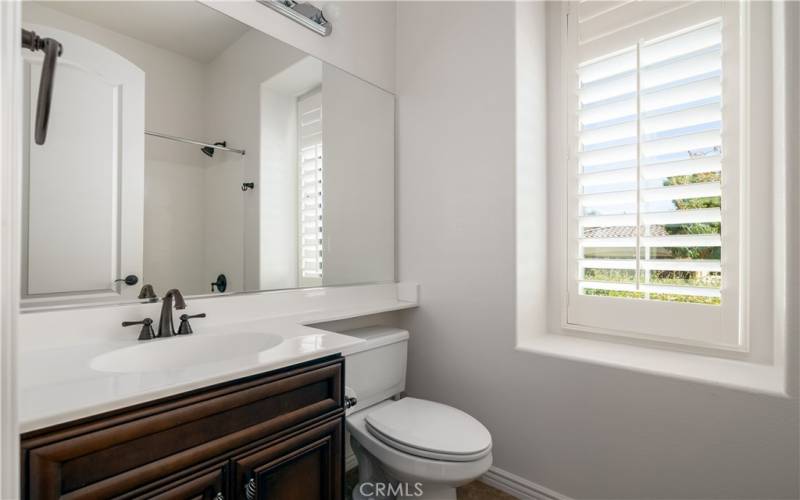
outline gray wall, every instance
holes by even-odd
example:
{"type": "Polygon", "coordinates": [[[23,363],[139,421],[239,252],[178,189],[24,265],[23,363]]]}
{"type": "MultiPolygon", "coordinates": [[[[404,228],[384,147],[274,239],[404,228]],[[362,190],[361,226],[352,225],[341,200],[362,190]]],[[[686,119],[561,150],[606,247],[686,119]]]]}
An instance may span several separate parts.
{"type": "MultiPolygon", "coordinates": [[[[458,406],[484,422],[493,434],[495,466],[576,498],[798,498],[798,452],[798,401],[764,396],[513,351],[515,334],[515,118],[514,7],[511,3],[448,3],[408,2],[399,4],[397,30],[399,266],[399,279],[421,282],[421,308],[403,314],[403,326],[411,331],[408,393],[458,406]]],[[[544,17],[543,6],[533,9],[544,17]]]]}

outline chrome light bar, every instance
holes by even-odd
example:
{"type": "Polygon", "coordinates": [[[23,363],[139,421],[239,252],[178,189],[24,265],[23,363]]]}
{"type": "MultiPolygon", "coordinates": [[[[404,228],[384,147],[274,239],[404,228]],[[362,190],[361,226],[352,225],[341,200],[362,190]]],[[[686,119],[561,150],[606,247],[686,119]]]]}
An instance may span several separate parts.
{"type": "Polygon", "coordinates": [[[332,31],[332,25],[324,16],[322,10],[307,2],[299,2],[292,0],[258,0],[258,2],[282,14],[298,23],[322,36],[328,36],[332,31]]]}

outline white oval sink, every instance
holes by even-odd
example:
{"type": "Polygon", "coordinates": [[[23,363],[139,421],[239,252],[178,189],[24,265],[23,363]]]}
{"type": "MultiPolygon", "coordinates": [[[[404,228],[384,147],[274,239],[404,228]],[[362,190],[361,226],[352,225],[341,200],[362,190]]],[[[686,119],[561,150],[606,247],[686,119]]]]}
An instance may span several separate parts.
{"type": "Polygon", "coordinates": [[[257,332],[239,332],[219,335],[205,334],[197,334],[185,336],[178,336],[144,342],[138,345],[122,348],[94,357],[89,366],[96,371],[119,373],[143,372],[178,369],[194,365],[216,362],[245,357],[255,357],[260,352],[274,347],[282,343],[283,338],[277,335],[257,332]]]}

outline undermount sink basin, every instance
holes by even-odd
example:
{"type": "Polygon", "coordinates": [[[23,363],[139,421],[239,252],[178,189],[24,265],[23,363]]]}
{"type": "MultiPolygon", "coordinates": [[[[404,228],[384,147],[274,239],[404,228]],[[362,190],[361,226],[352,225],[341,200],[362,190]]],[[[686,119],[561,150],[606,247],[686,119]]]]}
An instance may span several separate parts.
{"type": "Polygon", "coordinates": [[[144,342],[138,345],[118,349],[95,357],[91,360],[90,367],[97,371],[119,373],[156,371],[183,368],[189,366],[251,356],[257,356],[259,352],[275,347],[283,341],[282,337],[272,334],[253,332],[234,333],[215,335],[207,334],[178,336],[144,342]]]}

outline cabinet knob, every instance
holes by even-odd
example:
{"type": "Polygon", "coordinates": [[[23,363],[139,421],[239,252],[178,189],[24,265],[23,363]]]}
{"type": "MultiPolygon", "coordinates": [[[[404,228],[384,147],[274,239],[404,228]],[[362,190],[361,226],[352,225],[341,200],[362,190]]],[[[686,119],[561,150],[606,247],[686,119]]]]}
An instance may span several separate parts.
{"type": "Polygon", "coordinates": [[[255,478],[251,478],[245,485],[245,496],[247,500],[255,500],[256,496],[256,489],[255,478]]]}

